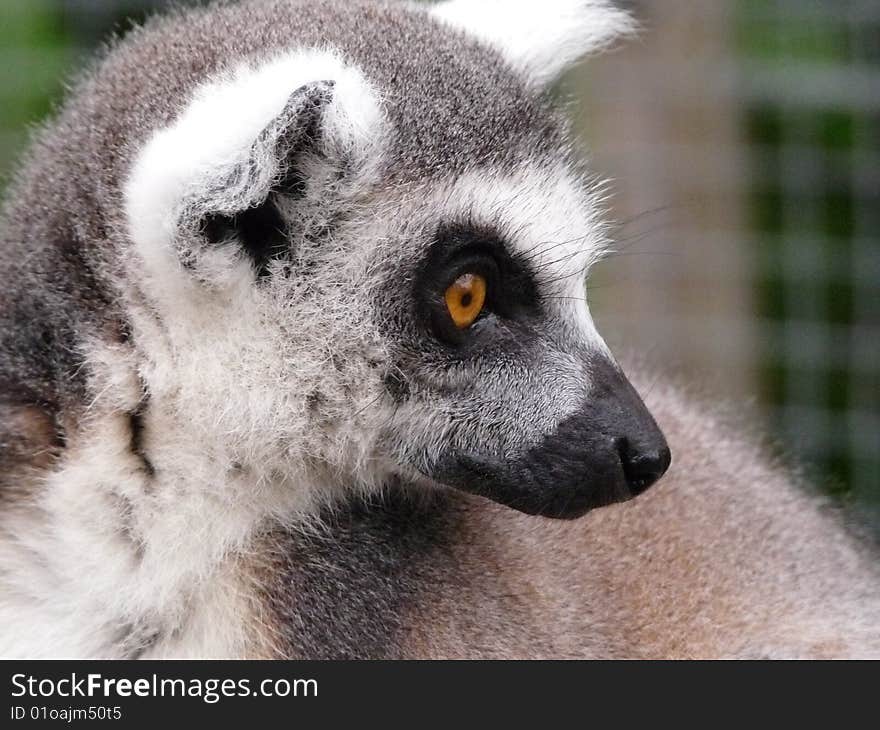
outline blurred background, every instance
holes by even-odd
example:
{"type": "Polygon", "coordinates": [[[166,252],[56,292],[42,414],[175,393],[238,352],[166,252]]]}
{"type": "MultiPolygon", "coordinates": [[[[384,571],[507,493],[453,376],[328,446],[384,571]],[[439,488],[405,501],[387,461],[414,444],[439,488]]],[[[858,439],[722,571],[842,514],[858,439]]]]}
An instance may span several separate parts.
{"type": "MultiPolygon", "coordinates": [[[[616,253],[598,268],[589,285],[596,318],[613,349],[641,352],[646,362],[687,382],[699,383],[698,392],[764,422],[776,450],[824,490],[861,511],[880,530],[880,0],[633,0],[626,2],[643,24],[642,37],[571,72],[558,88],[589,148],[596,172],[613,180],[611,214],[618,223],[616,253]]],[[[168,0],[1,0],[0,13],[0,188],[26,143],[29,128],[43,119],[63,93],[64,83],[112,33],[121,34],[168,0]]]]}

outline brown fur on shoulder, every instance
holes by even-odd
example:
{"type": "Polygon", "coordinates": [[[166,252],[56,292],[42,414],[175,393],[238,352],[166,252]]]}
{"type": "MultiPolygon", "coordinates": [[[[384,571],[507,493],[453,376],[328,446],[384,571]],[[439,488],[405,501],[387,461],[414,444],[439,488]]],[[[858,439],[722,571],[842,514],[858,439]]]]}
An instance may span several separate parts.
{"type": "Polygon", "coordinates": [[[48,407],[33,405],[0,402],[0,502],[7,500],[16,501],[29,491],[29,486],[38,475],[46,470],[54,463],[63,447],[64,437],[54,415],[48,407]]]}

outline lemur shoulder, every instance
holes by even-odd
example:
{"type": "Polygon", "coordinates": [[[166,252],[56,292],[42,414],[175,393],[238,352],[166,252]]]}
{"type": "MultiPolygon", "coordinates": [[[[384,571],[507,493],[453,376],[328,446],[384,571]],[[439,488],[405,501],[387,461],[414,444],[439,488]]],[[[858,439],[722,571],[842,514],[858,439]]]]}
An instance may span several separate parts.
{"type": "Polygon", "coordinates": [[[433,6],[366,0],[252,0],[172,13],[130,33],[76,86],[55,118],[38,133],[6,199],[0,242],[0,655],[134,657],[754,657],[880,656],[880,580],[875,553],[750,444],[669,385],[646,389],[636,368],[631,385],[592,324],[583,282],[609,240],[598,196],[562,114],[552,106],[546,90],[564,68],[632,29],[628,17],[602,0],[443,2],[433,6]]]}

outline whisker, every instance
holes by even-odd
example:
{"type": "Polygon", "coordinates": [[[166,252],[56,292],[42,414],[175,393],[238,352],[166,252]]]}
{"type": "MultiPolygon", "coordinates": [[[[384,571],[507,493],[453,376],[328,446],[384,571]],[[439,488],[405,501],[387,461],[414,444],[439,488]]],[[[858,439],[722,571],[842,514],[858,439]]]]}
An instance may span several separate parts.
{"type": "Polygon", "coordinates": [[[644,210],[629,217],[615,222],[614,228],[619,229],[624,228],[648,217],[671,211],[683,207],[679,204],[671,203],[644,210]]]}
{"type": "Polygon", "coordinates": [[[604,257],[607,259],[631,256],[680,256],[685,255],[680,251],[611,251],[604,257]]]}
{"type": "Polygon", "coordinates": [[[551,261],[543,262],[538,266],[531,269],[536,273],[541,271],[541,270],[567,262],[579,255],[580,251],[574,251],[563,257],[551,261]]]}
{"type": "Polygon", "coordinates": [[[527,262],[539,257],[562,246],[571,244],[578,241],[582,241],[587,238],[587,234],[583,234],[572,238],[560,241],[541,241],[517,255],[517,259],[527,262]]]}

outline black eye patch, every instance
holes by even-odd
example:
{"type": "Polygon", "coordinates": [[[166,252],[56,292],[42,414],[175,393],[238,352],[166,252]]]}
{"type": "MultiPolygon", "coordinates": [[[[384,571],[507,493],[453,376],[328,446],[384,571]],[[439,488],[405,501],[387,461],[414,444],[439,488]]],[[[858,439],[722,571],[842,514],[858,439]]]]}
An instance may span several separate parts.
{"type": "Polygon", "coordinates": [[[473,333],[459,331],[451,321],[444,298],[447,288],[459,277],[465,274],[477,274],[486,280],[487,290],[484,313],[508,320],[515,320],[536,315],[540,302],[534,279],[526,266],[508,251],[502,238],[493,231],[468,225],[442,226],[437,232],[416,278],[414,295],[419,316],[440,340],[451,346],[462,345],[473,333]]]}

